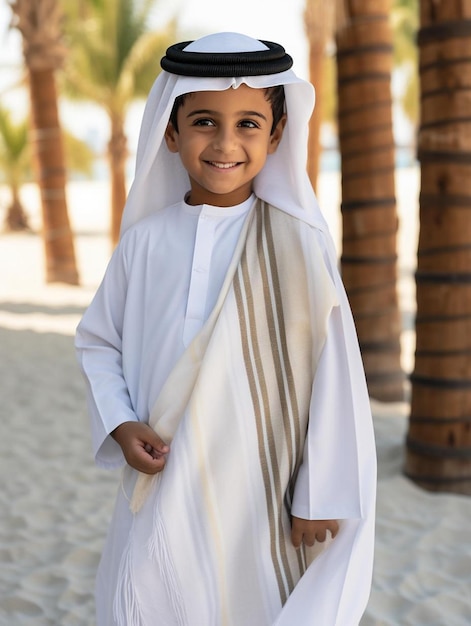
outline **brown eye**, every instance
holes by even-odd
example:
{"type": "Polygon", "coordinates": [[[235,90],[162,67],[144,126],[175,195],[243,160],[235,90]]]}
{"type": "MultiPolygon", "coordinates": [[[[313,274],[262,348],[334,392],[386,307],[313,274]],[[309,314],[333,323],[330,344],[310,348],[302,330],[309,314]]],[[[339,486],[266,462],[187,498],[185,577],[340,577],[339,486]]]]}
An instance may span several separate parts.
{"type": "Polygon", "coordinates": [[[239,126],[245,128],[251,128],[251,129],[255,128],[259,128],[259,125],[255,122],[252,120],[241,120],[243,121],[239,122],[239,126]]]}
{"type": "Polygon", "coordinates": [[[215,125],[213,121],[211,119],[207,118],[202,118],[195,120],[193,123],[194,126],[213,126],[215,125]]]}

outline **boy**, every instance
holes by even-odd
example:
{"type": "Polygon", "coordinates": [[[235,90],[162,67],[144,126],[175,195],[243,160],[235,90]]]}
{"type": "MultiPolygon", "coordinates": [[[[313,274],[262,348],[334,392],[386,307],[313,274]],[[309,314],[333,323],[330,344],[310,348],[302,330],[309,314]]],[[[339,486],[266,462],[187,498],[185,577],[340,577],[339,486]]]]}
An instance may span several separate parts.
{"type": "Polygon", "coordinates": [[[307,124],[313,105],[313,88],[290,71],[292,61],[281,46],[232,33],[221,33],[170,47],[161,63],[163,69],[148,98],[139,139],[136,174],[123,215],[122,236],[98,292],[78,328],[76,345],[86,379],[96,461],[107,468],[127,464],[97,578],[97,625],[286,626],[309,624],[355,626],[364,610],[370,589],[373,549],[375,482],[375,453],[367,391],[350,311],[336,267],[336,256],[305,171],[307,124]]]}

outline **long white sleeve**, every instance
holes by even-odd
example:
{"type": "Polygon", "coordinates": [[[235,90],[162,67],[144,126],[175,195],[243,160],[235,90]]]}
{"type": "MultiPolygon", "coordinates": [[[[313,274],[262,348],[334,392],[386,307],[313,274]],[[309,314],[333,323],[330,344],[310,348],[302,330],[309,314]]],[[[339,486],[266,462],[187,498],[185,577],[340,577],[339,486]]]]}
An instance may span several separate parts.
{"type": "Polygon", "coordinates": [[[345,292],[335,268],[329,267],[336,284],[341,302],[331,313],[328,336],[322,352],[313,386],[309,425],[303,460],[297,479],[292,509],[294,515],[307,519],[340,519],[340,531],[310,566],[295,588],[274,626],[291,626],[295,624],[321,624],[331,626],[357,626],[368,602],[373,568],[376,488],[376,454],[372,418],[367,388],[352,316],[345,292]]]}
{"type": "Polygon", "coordinates": [[[90,306],[79,324],[76,335],[76,346],[79,362],[87,383],[87,401],[91,424],[93,451],[98,464],[107,467],[115,467],[125,463],[120,447],[109,435],[117,426],[126,421],[137,421],[137,417],[133,408],[123,370],[122,357],[122,336],[127,286],[124,253],[119,247],[115,252],[108,266],[105,277],[90,306]]]}
{"type": "MultiPolygon", "coordinates": [[[[306,439],[303,461],[298,474],[292,508],[292,512],[295,516],[307,519],[342,519],[353,516],[361,518],[358,472],[358,460],[354,443],[357,436],[355,399],[351,392],[351,383],[344,340],[339,323],[340,311],[335,306],[330,317],[327,337],[318,366],[313,386],[308,432],[306,439]]],[[[371,422],[369,410],[363,419],[371,422]]]]}

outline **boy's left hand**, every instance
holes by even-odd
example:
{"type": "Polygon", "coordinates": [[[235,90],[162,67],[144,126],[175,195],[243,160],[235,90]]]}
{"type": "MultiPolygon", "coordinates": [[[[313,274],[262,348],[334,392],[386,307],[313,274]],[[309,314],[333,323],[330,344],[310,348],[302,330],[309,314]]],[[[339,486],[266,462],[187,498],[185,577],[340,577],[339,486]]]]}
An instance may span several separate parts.
{"type": "Polygon", "coordinates": [[[324,542],[328,531],[330,531],[333,539],[337,534],[340,526],[336,520],[308,520],[292,516],[292,528],[291,537],[294,548],[299,548],[302,542],[308,546],[312,546],[317,541],[324,542]]]}

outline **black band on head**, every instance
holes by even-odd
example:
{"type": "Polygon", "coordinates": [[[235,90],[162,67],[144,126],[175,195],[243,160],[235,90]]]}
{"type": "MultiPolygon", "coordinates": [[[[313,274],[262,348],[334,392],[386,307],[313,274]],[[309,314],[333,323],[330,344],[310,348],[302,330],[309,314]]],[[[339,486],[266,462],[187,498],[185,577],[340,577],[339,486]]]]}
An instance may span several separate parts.
{"type": "Polygon", "coordinates": [[[281,45],[269,41],[259,40],[269,48],[261,51],[217,53],[211,52],[184,52],[183,49],[192,42],[190,41],[175,44],[168,48],[160,63],[162,68],[166,71],[178,75],[194,77],[234,77],[268,75],[279,73],[290,69],[294,62],[281,45]]]}

